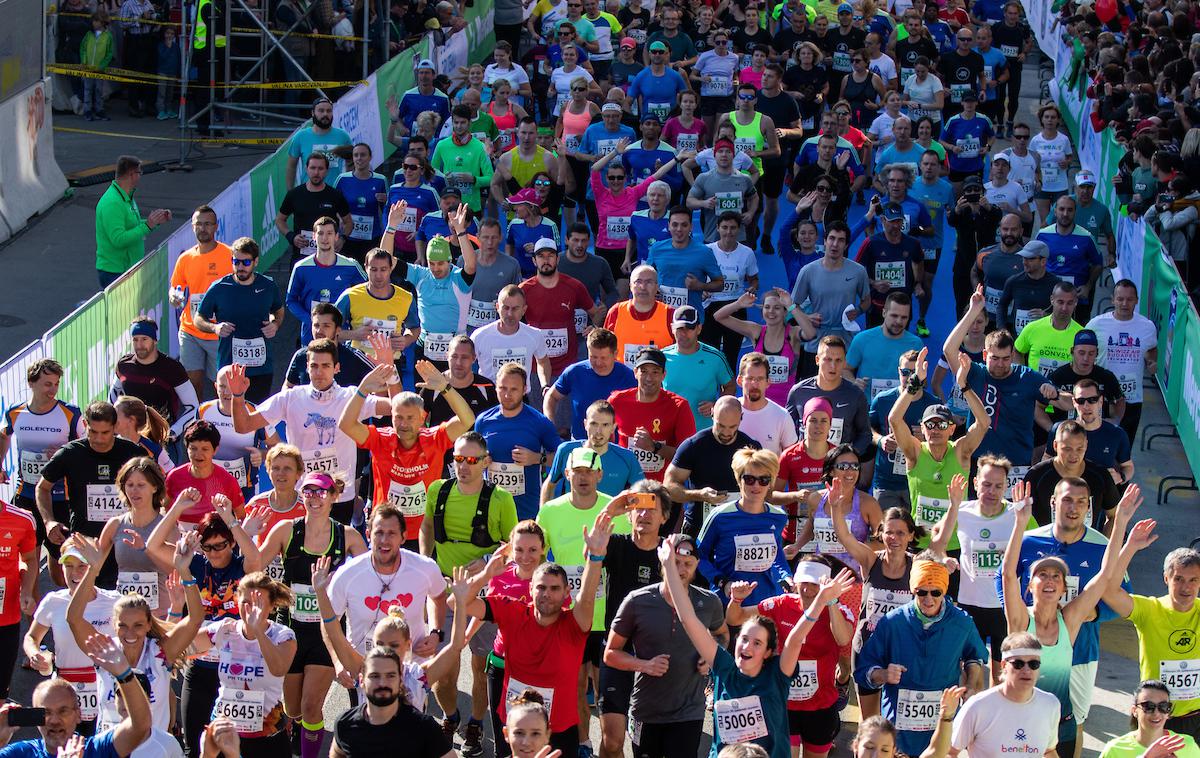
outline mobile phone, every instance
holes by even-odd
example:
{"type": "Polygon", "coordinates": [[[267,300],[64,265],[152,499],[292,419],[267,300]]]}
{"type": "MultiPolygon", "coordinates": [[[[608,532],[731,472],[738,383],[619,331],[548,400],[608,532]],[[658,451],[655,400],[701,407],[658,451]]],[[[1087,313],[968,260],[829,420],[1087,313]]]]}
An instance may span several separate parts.
{"type": "Polygon", "coordinates": [[[646,510],[658,508],[658,497],[652,493],[632,493],[630,496],[630,509],[646,510]]]}
{"type": "Polygon", "coordinates": [[[9,710],[7,714],[7,719],[9,727],[39,727],[45,725],[45,709],[38,707],[22,707],[9,710]]]}

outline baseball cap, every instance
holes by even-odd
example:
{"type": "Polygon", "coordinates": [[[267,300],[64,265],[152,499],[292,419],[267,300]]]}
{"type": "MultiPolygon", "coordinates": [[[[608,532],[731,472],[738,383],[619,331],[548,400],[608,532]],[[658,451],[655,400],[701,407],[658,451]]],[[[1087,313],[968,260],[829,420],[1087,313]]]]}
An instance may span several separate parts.
{"type": "Polygon", "coordinates": [[[450,185],[448,185],[440,191],[440,197],[445,197],[449,195],[454,195],[460,198],[462,197],[462,192],[460,188],[450,185]]]}
{"type": "Polygon", "coordinates": [[[619,48],[636,48],[637,42],[633,38],[629,37],[625,37],[620,40],[619,48]]]}
{"type": "Polygon", "coordinates": [[[723,149],[735,150],[735,145],[730,139],[718,139],[714,145],[713,149],[714,153],[718,150],[723,149]]]}
{"type": "Polygon", "coordinates": [[[332,490],[335,486],[334,480],[327,474],[323,472],[309,472],[301,481],[299,489],[303,490],[307,486],[315,486],[325,490],[332,490]]]}
{"type": "Polygon", "coordinates": [[[1040,567],[1047,565],[1051,566],[1058,570],[1064,578],[1069,577],[1071,573],[1066,563],[1062,558],[1055,556],[1044,556],[1034,561],[1029,567],[1028,576],[1033,578],[1040,567]]]}
{"type": "Polygon", "coordinates": [[[1082,345],[1098,347],[1098,337],[1094,330],[1084,328],[1077,332],[1074,337],[1073,345],[1078,346],[1082,345]]]}
{"type": "Polygon", "coordinates": [[[506,198],[506,202],[511,205],[525,203],[533,205],[538,205],[538,199],[537,192],[531,187],[527,187],[520,190],[514,194],[506,198]]]}
{"type": "Polygon", "coordinates": [[[437,235],[430,240],[427,246],[426,255],[427,261],[431,262],[440,261],[449,262],[451,259],[451,253],[449,240],[441,235],[437,235]]]}
{"type": "Polygon", "coordinates": [[[699,325],[700,321],[696,308],[688,304],[675,309],[672,320],[672,328],[680,326],[694,327],[699,325]]]}
{"type": "Polygon", "coordinates": [[[889,202],[883,207],[882,214],[885,221],[893,221],[902,220],[904,216],[903,208],[898,204],[894,202],[889,202]]]}
{"type": "Polygon", "coordinates": [[[810,560],[798,562],[793,576],[794,584],[808,583],[815,584],[819,584],[822,580],[827,579],[831,576],[831,570],[829,566],[818,561],[810,560]]]}
{"type": "Polygon", "coordinates": [[[568,458],[566,469],[585,468],[597,471],[602,471],[602,466],[601,457],[596,451],[579,447],[571,452],[568,458]]]}
{"type": "Polygon", "coordinates": [[[686,533],[678,533],[673,535],[675,552],[677,556],[696,556],[698,552],[698,548],[695,539],[686,533]]]}
{"type": "Polygon", "coordinates": [[[978,187],[982,189],[983,183],[980,177],[976,175],[967,176],[963,183],[963,187],[978,187]]]}
{"type": "Polygon", "coordinates": [[[656,40],[649,45],[649,51],[669,51],[668,47],[663,41],[656,40]]]}
{"type": "Polygon", "coordinates": [[[539,239],[535,242],[534,249],[535,256],[540,251],[549,249],[559,253],[559,246],[553,239],[544,237],[539,239]]]}
{"type": "Polygon", "coordinates": [[[935,404],[927,407],[922,414],[921,419],[921,423],[933,419],[938,419],[953,423],[954,417],[951,411],[946,405],[939,404],[935,404]]]}
{"type": "Polygon", "coordinates": [[[562,28],[567,27],[571,28],[573,31],[575,28],[575,24],[568,19],[563,19],[558,23],[556,28],[561,30],[562,28]]]}
{"type": "Polygon", "coordinates": [[[662,122],[661,118],[656,114],[650,111],[641,117],[641,123],[652,122],[656,123],[661,124],[662,122]]]}
{"type": "Polygon", "coordinates": [[[606,102],[601,108],[602,115],[604,113],[614,112],[619,114],[623,111],[621,107],[618,103],[612,102],[606,102]]]}
{"type": "Polygon", "coordinates": [[[1029,240],[1018,253],[1020,257],[1028,259],[1039,258],[1047,258],[1049,254],[1049,249],[1045,242],[1038,240],[1029,240]]]}
{"type": "Polygon", "coordinates": [[[1082,170],[1076,173],[1075,180],[1076,185],[1089,185],[1094,186],[1098,184],[1094,173],[1088,170],[1082,170]]]}
{"type": "Polygon", "coordinates": [[[850,3],[842,2],[838,7],[837,12],[838,14],[845,13],[853,13],[853,7],[850,3]]]}
{"type": "Polygon", "coordinates": [[[1011,166],[1011,161],[1008,155],[1002,152],[992,156],[992,162],[1003,161],[1011,166]]]}
{"type": "Polygon", "coordinates": [[[638,368],[644,365],[653,365],[665,370],[666,368],[666,361],[664,353],[660,350],[656,348],[644,348],[637,353],[633,368],[638,368]]]}
{"type": "Polygon", "coordinates": [[[68,543],[62,547],[58,561],[61,564],[65,563],[68,558],[74,558],[83,564],[88,565],[89,561],[84,556],[77,546],[72,543],[68,543]]]}
{"type": "Polygon", "coordinates": [[[421,59],[416,66],[416,70],[422,70],[424,69],[432,71],[437,71],[433,63],[430,59],[421,59]]]}

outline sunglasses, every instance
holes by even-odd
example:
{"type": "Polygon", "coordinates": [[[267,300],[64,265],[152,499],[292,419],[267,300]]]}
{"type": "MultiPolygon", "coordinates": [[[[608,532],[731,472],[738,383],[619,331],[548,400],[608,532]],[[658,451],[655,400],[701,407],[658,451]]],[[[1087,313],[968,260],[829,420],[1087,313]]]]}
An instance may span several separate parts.
{"type": "Polygon", "coordinates": [[[654,50],[650,51],[652,55],[664,55],[668,52],[664,50],[654,50]]]}
{"type": "Polygon", "coordinates": [[[240,259],[236,257],[232,257],[232,263],[235,267],[239,266],[246,267],[250,267],[254,265],[255,259],[240,259]]]}
{"type": "Polygon", "coordinates": [[[839,462],[834,464],[833,469],[840,471],[859,471],[861,463],[857,462],[839,462]]]}
{"type": "Polygon", "coordinates": [[[913,593],[922,598],[929,596],[937,599],[943,595],[943,591],[939,589],[926,590],[918,589],[913,593]]]}
{"type": "Polygon", "coordinates": [[[479,463],[483,460],[483,457],[479,456],[454,455],[453,459],[455,463],[465,463],[469,465],[475,465],[479,463]]]}
{"type": "Polygon", "coordinates": [[[848,117],[850,114],[850,112],[845,110],[837,110],[833,112],[835,116],[842,117],[848,117]]]}
{"type": "Polygon", "coordinates": [[[749,95],[739,94],[738,99],[742,101],[752,101],[756,99],[757,95],[749,95]]]}
{"type": "Polygon", "coordinates": [[[322,496],[330,491],[327,489],[314,486],[310,486],[302,489],[301,491],[304,496],[322,496]]]}
{"type": "Polygon", "coordinates": [[[1090,405],[1098,403],[1100,400],[1100,396],[1090,396],[1088,397],[1078,397],[1074,398],[1074,402],[1079,404],[1090,405]]]}
{"type": "Polygon", "coordinates": [[[960,41],[965,41],[969,42],[973,41],[973,37],[965,36],[959,36],[956,38],[960,41]]]}
{"type": "Polygon", "coordinates": [[[575,92],[584,92],[588,91],[586,87],[572,87],[571,86],[570,91],[575,92]]]}
{"type": "Polygon", "coordinates": [[[907,368],[902,368],[899,372],[901,377],[908,377],[915,373],[915,369],[907,368]]]}
{"type": "Polygon", "coordinates": [[[551,185],[550,180],[540,179],[533,182],[534,186],[547,187],[551,185]]]}
{"type": "Polygon", "coordinates": [[[420,170],[421,166],[418,164],[403,164],[403,170],[420,170]]]}
{"type": "MultiPolygon", "coordinates": [[[[1011,665],[1014,670],[1020,670],[1028,666],[1030,670],[1038,670],[1041,665],[1041,661],[1037,659],[1031,660],[1017,659],[1013,658],[1006,661],[1011,665]]],[[[1168,703],[1168,713],[1171,707],[1168,703]]]]}
{"type": "Polygon", "coordinates": [[[832,192],[832,188],[828,186],[824,185],[818,185],[815,190],[819,193],[828,193],[832,192]]]}
{"type": "Polygon", "coordinates": [[[1172,711],[1173,706],[1171,702],[1167,701],[1155,703],[1147,701],[1134,704],[1136,707],[1147,713],[1152,713],[1157,710],[1159,713],[1169,715],[1172,711]]]}
{"type": "Polygon", "coordinates": [[[950,421],[934,419],[923,423],[924,427],[929,430],[946,430],[950,425],[950,421]]]}
{"type": "Polygon", "coordinates": [[[218,543],[201,544],[200,547],[203,552],[207,553],[220,551],[229,547],[231,543],[227,540],[224,540],[218,543]]]}
{"type": "Polygon", "coordinates": [[[621,181],[625,179],[625,174],[619,175],[608,175],[607,179],[610,181],[621,181]]]}
{"type": "Polygon", "coordinates": [[[1026,140],[1030,138],[1030,134],[1013,134],[1013,139],[1026,140]]]}
{"type": "Polygon", "coordinates": [[[772,484],[773,477],[769,475],[762,475],[742,474],[740,478],[743,483],[748,485],[755,484],[766,487],[772,484]]]}
{"type": "Polygon", "coordinates": [[[576,36],[574,32],[560,31],[558,36],[561,38],[572,38],[576,36]]]}

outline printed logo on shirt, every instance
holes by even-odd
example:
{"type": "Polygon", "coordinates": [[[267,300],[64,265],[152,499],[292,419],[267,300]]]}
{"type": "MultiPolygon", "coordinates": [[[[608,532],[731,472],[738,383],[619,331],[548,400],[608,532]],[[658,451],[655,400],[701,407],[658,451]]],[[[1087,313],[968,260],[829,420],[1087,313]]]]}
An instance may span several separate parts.
{"type": "Polygon", "coordinates": [[[1183,628],[1172,631],[1168,637],[1168,644],[1172,651],[1179,654],[1189,653],[1196,647],[1196,634],[1190,629],[1183,628]]]}
{"type": "Polygon", "coordinates": [[[111,469],[109,464],[99,464],[96,469],[98,477],[104,479],[111,478],[111,469]]]}

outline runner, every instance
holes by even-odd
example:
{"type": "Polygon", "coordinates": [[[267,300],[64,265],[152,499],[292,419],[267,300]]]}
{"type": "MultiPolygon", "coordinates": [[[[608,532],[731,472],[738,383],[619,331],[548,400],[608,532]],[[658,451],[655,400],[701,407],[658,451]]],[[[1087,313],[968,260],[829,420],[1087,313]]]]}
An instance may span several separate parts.
{"type": "MultiPolygon", "coordinates": [[[[220,441],[215,452],[214,463],[232,475],[241,487],[244,501],[249,502],[257,486],[259,470],[263,463],[263,450],[272,448],[280,442],[278,433],[274,428],[260,429],[243,434],[235,431],[232,412],[233,395],[229,388],[229,377],[232,367],[227,365],[218,371],[215,385],[217,398],[201,404],[196,417],[213,425],[220,434],[220,441]]],[[[249,410],[256,410],[252,403],[247,402],[249,410]]]]}
{"type": "Polygon", "coordinates": [[[1134,692],[1130,713],[1136,726],[1135,730],[1109,741],[1101,754],[1104,758],[1134,758],[1147,754],[1150,750],[1159,749],[1178,756],[1186,756],[1200,754],[1194,738],[1189,734],[1181,734],[1166,730],[1167,716],[1173,708],[1170,689],[1159,680],[1143,680],[1134,692]]]}
{"type": "Polygon", "coordinates": [[[742,355],[737,380],[743,391],[741,400],[742,414],[741,429],[764,448],[781,455],[783,451],[797,441],[795,423],[784,408],[766,396],[772,387],[770,377],[773,364],[769,356],[757,351],[753,351],[742,355]]]}
{"type": "Polygon", "coordinates": [[[181,435],[184,428],[192,419],[199,402],[194,388],[181,363],[158,349],[158,324],[148,316],[139,316],[131,322],[130,335],[133,350],[117,359],[107,400],[111,403],[123,395],[135,396],[156,410],[171,423],[171,430],[174,435],[181,435]]]}
{"type": "Polygon", "coordinates": [[[205,379],[216,380],[218,366],[216,337],[199,329],[193,321],[200,302],[211,285],[222,277],[233,273],[232,252],[228,246],[216,239],[219,223],[217,212],[210,205],[201,205],[195,209],[191,217],[191,225],[197,244],[183,252],[176,261],[171,276],[169,298],[171,307],[179,309],[179,329],[180,361],[187,371],[197,396],[202,396],[205,379]]]}
{"type": "Polygon", "coordinates": [[[768,386],[765,393],[767,400],[784,407],[790,387],[795,383],[802,344],[815,336],[816,330],[808,315],[795,306],[789,294],[785,290],[775,287],[763,296],[760,308],[763,324],[746,319],[746,310],[756,305],[757,295],[753,290],[744,291],[736,300],[725,304],[712,314],[712,318],[732,332],[750,340],[754,351],[765,356],[768,364],[768,386]],[[788,316],[795,317],[798,326],[789,322],[788,316]]]}
{"type": "Polygon", "coordinates": [[[367,282],[349,287],[337,298],[336,307],[344,320],[339,326],[345,339],[351,340],[354,347],[363,352],[371,350],[368,338],[372,333],[381,333],[389,339],[392,350],[399,355],[415,342],[421,330],[414,304],[415,295],[407,289],[391,282],[391,275],[396,266],[395,257],[386,250],[375,248],[366,253],[367,282]]]}
{"type": "Polygon", "coordinates": [[[654,267],[642,263],[631,270],[629,283],[631,298],[614,304],[605,317],[604,327],[617,335],[617,359],[631,368],[642,348],[653,347],[660,350],[675,342],[671,324],[674,309],[659,297],[660,290],[658,272],[654,267]]]}
{"type": "MultiPolygon", "coordinates": [[[[262,531],[252,536],[260,550],[268,534],[280,521],[291,521],[306,516],[306,507],[299,495],[298,488],[304,469],[303,457],[299,449],[286,443],[279,443],[268,451],[265,462],[272,488],[256,496],[246,504],[247,520],[254,519],[263,525],[262,531]]],[[[283,581],[283,565],[281,556],[277,557],[262,567],[269,577],[277,581],[283,581]]]]}
{"type": "MultiPolygon", "coordinates": [[[[335,304],[322,302],[313,303],[311,314],[314,339],[332,339],[338,346],[337,370],[334,376],[335,381],[342,386],[356,385],[373,368],[374,363],[365,353],[354,347],[342,337],[343,314],[335,304]]],[[[283,384],[284,389],[311,382],[307,369],[307,346],[301,346],[295,350],[289,363],[283,384]]],[[[361,342],[373,352],[372,341],[376,336],[374,331],[368,331],[361,342]]],[[[391,339],[380,331],[379,337],[391,343],[391,339]]],[[[398,362],[397,371],[401,370],[404,364],[402,357],[398,362]]],[[[415,335],[406,331],[406,338],[411,342],[415,335]]],[[[410,312],[410,317],[415,323],[415,316],[410,312]]]]}
{"type": "Polygon", "coordinates": [[[635,453],[612,442],[616,421],[615,411],[608,400],[595,400],[588,408],[585,417],[585,436],[581,439],[564,441],[558,447],[542,486],[541,503],[545,502],[569,489],[569,482],[565,481],[566,463],[572,451],[581,447],[585,447],[596,452],[600,457],[603,475],[597,489],[602,492],[623,492],[645,477],[635,453]]]}
{"type": "Polygon", "coordinates": [[[677,447],[697,430],[691,409],[681,397],[662,388],[666,371],[666,358],[662,351],[653,347],[639,350],[633,365],[638,387],[612,393],[608,399],[615,411],[618,444],[633,451],[641,465],[644,474],[649,478],[662,481],[668,460],[673,459],[677,447]]]}
{"type": "Polygon", "coordinates": [[[174,499],[186,490],[193,489],[200,493],[200,497],[189,510],[182,514],[181,521],[189,525],[195,525],[208,513],[215,509],[217,496],[223,496],[233,503],[233,507],[239,518],[244,514],[244,505],[241,483],[222,467],[214,465],[214,458],[220,443],[220,435],[215,426],[206,421],[197,421],[190,425],[184,436],[189,464],[174,469],[166,475],[167,498],[174,499]]]}
{"type": "Polygon", "coordinates": [[[849,554],[838,538],[833,526],[833,503],[837,502],[837,509],[855,539],[876,548],[879,544],[876,536],[882,521],[882,513],[878,502],[870,495],[857,488],[861,466],[853,449],[843,442],[824,457],[822,479],[826,486],[824,491],[814,491],[809,495],[808,510],[809,516],[787,553],[794,557],[797,549],[835,557],[856,572],[862,572],[856,559],[849,554]]]}
{"type": "Polygon", "coordinates": [[[595,401],[605,399],[613,392],[636,386],[636,381],[632,369],[617,360],[617,336],[603,326],[590,329],[586,339],[587,359],[570,364],[558,377],[543,400],[543,413],[547,418],[556,419],[559,404],[569,396],[571,424],[569,437],[580,440],[586,436],[585,425],[586,412],[595,401]]]}
{"type": "MultiPolygon", "coordinates": [[[[896,386],[882,391],[875,395],[870,404],[869,417],[876,449],[875,463],[871,489],[881,508],[899,507],[908,512],[912,510],[907,477],[906,459],[898,447],[895,435],[891,430],[888,416],[900,396],[906,392],[905,384],[916,371],[919,354],[918,350],[910,350],[899,356],[896,386]]],[[[926,408],[939,403],[939,398],[925,387],[918,398],[909,403],[902,419],[916,437],[919,430],[920,420],[926,408]]],[[[939,388],[942,383],[936,382],[936,372],[934,385],[939,388]]]]}
{"type": "Polygon", "coordinates": [[[773,492],[770,499],[772,503],[785,507],[788,518],[783,534],[785,546],[794,543],[798,530],[798,517],[808,517],[808,503],[811,491],[820,488],[823,482],[824,460],[829,451],[834,447],[829,441],[832,407],[829,401],[822,397],[812,397],[805,403],[801,426],[804,432],[803,437],[795,444],[784,450],[780,460],[781,468],[776,484],[777,491],[773,492]]]}
{"type": "MultiPolygon", "coordinates": [[[[453,387],[466,401],[476,416],[497,404],[498,400],[493,382],[473,370],[477,355],[475,345],[471,338],[464,334],[459,334],[450,342],[449,369],[443,373],[449,381],[448,387],[453,387]]],[[[428,411],[427,425],[436,426],[452,419],[456,414],[447,399],[445,392],[435,392],[427,387],[421,387],[419,394],[428,411]]]]}
{"type": "Polygon", "coordinates": [[[0,530],[4,534],[0,539],[0,646],[0,696],[7,699],[18,653],[20,649],[21,623],[24,616],[33,614],[38,604],[33,590],[39,574],[38,547],[35,520],[29,512],[0,501],[0,530]]]}
{"type": "Polygon", "coordinates": [[[476,347],[480,374],[492,381],[496,381],[499,369],[507,363],[517,363],[531,376],[535,369],[542,387],[553,386],[553,376],[547,342],[543,333],[523,321],[527,308],[526,292],[516,285],[507,285],[499,291],[495,304],[499,317],[495,322],[486,324],[472,332],[471,337],[476,347]]]}
{"type": "Polygon", "coordinates": [[[392,397],[388,410],[392,423],[392,428],[368,426],[358,419],[379,414],[363,411],[368,396],[385,388],[396,377],[392,361],[386,359],[366,376],[342,410],[338,421],[339,429],[359,448],[370,452],[373,483],[372,507],[391,502],[404,515],[405,549],[419,548],[417,542],[426,510],[428,486],[441,477],[446,452],[453,446],[453,440],[470,429],[475,419],[474,413],[464,398],[449,384],[449,380],[428,361],[419,360],[415,367],[428,389],[443,394],[456,415],[434,428],[423,427],[427,412],[420,396],[410,392],[401,392],[392,397]]]}
{"type": "Polygon", "coordinates": [[[154,529],[162,519],[168,496],[168,488],[160,468],[150,459],[143,457],[133,459],[126,463],[117,474],[116,487],[125,512],[108,520],[99,536],[99,545],[104,554],[113,551],[118,569],[116,591],[124,595],[135,594],[144,598],[150,610],[159,619],[166,618],[168,610],[166,580],[170,572],[163,572],[146,549],[147,542],[154,529]]]}
{"type": "MultiPolygon", "coordinates": [[[[365,282],[367,278],[361,264],[349,257],[338,253],[339,241],[345,239],[338,234],[336,222],[326,214],[314,221],[311,227],[315,250],[298,261],[293,266],[287,289],[286,304],[289,311],[300,323],[300,340],[303,345],[312,340],[310,316],[312,305],[316,302],[335,303],[342,293],[351,286],[365,282]]],[[[348,231],[350,225],[343,223],[343,231],[348,231]]]]}

